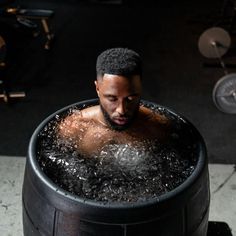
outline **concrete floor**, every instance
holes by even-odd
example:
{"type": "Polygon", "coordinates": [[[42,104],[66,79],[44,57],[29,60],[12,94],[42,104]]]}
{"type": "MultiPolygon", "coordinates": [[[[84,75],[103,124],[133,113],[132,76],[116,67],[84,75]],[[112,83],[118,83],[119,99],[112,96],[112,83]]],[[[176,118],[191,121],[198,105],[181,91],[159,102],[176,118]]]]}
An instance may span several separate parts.
{"type": "MultiPolygon", "coordinates": [[[[21,203],[21,196],[23,176],[24,175],[25,159],[24,157],[20,157],[0,156],[0,230],[0,236],[23,236],[22,230],[21,203]]],[[[211,196],[210,217],[210,221],[222,221],[227,223],[232,230],[232,234],[236,236],[236,172],[233,165],[209,164],[211,196]]]]}

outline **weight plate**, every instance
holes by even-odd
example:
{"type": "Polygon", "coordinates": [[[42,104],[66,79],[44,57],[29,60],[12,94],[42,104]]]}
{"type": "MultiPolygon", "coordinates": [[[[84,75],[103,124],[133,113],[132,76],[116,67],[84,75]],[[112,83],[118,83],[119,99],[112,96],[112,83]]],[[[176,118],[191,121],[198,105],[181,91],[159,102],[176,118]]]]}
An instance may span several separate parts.
{"type": "Polygon", "coordinates": [[[213,100],[216,106],[220,111],[231,114],[236,114],[236,73],[232,73],[224,76],[219,80],[217,82],[214,87],[213,92],[213,100]]]}
{"type": "Polygon", "coordinates": [[[231,39],[229,33],[223,29],[219,27],[213,27],[203,32],[199,39],[198,43],[198,47],[201,54],[204,56],[208,58],[217,58],[223,56],[228,50],[231,44],[231,39]],[[217,49],[214,47],[214,43],[216,45],[217,49]]]}

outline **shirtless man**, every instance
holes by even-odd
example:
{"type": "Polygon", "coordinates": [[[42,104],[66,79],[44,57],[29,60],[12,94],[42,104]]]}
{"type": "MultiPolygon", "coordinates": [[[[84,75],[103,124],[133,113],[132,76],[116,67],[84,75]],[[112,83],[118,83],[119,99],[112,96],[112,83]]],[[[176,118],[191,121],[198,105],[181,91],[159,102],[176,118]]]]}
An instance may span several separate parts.
{"type": "Polygon", "coordinates": [[[142,87],[141,83],[142,71],[140,56],[135,52],[129,49],[121,48],[113,48],[105,51],[98,56],[96,68],[97,72],[97,79],[95,82],[96,91],[99,98],[99,104],[74,113],[68,116],[60,123],[58,137],[71,144],[83,154],[89,156],[98,155],[104,146],[111,144],[120,144],[137,145],[146,141],[154,141],[163,142],[168,135],[169,120],[164,116],[158,115],[151,110],[140,105],[140,99],[142,87]]]}

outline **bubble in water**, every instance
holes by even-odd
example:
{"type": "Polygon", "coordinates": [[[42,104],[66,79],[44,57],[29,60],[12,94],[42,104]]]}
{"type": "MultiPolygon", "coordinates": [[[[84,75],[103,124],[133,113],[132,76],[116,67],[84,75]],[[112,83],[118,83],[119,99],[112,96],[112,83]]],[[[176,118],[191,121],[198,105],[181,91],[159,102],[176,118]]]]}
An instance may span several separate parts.
{"type": "MultiPolygon", "coordinates": [[[[194,170],[196,163],[196,146],[193,141],[189,136],[189,131],[184,130],[183,122],[180,120],[176,121],[176,127],[173,131],[168,144],[163,145],[147,140],[142,140],[142,142],[134,142],[132,144],[109,144],[104,146],[97,155],[92,158],[85,157],[79,153],[77,144],[70,140],[66,143],[57,138],[58,123],[64,117],[64,113],[47,124],[41,132],[38,138],[37,153],[37,159],[42,169],[49,178],[60,187],[69,192],[85,199],[89,199],[106,202],[128,202],[145,201],[149,199],[155,198],[177,187],[191,175],[194,170]]],[[[165,114],[165,109],[152,105],[152,109],[161,114],[165,114]]],[[[74,108],[69,110],[66,114],[80,112],[74,108]]]]}

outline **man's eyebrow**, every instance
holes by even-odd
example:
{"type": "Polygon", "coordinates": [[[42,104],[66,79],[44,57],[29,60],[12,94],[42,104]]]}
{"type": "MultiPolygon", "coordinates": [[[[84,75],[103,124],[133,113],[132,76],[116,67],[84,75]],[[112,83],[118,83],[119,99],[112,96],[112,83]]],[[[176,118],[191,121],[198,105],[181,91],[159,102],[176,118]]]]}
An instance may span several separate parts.
{"type": "Polygon", "coordinates": [[[108,94],[104,94],[105,97],[116,97],[116,95],[108,94]]]}

